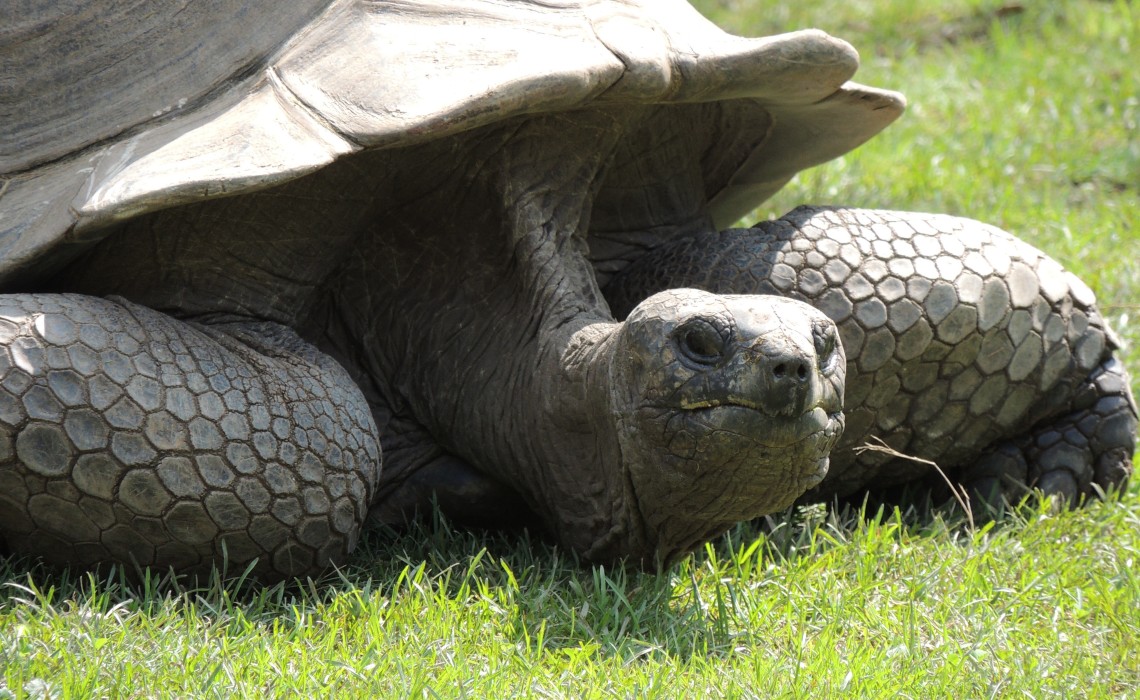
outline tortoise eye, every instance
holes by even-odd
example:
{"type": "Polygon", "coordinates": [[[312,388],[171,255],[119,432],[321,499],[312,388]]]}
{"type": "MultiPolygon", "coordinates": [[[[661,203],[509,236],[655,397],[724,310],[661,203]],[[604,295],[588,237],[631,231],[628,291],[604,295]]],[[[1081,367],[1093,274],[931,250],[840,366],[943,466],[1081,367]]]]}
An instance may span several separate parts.
{"type": "Polygon", "coordinates": [[[835,326],[830,323],[815,323],[812,330],[816,354],[818,360],[819,368],[825,372],[833,369],[838,359],[838,352],[839,342],[835,326]]]}
{"type": "Polygon", "coordinates": [[[681,354],[688,359],[701,365],[710,366],[718,364],[724,357],[725,347],[725,341],[721,333],[707,320],[698,318],[687,322],[677,329],[674,335],[676,344],[681,354]]]}

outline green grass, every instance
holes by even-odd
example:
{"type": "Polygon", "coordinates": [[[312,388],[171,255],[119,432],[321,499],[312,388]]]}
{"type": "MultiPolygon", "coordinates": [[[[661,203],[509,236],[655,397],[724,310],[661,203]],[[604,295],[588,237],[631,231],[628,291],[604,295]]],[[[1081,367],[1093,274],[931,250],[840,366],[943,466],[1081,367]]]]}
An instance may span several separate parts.
{"type": "MultiPolygon", "coordinates": [[[[404,535],[373,531],[350,567],[318,581],[265,588],[232,577],[188,590],[166,579],[127,584],[115,573],[101,578],[47,571],[24,559],[0,565],[0,696],[115,697],[219,696],[538,697],[1137,697],[1140,687],[1140,491],[1135,485],[1122,497],[1071,513],[1028,507],[994,527],[972,530],[928,510],[870,515],[812,507],[740,527],[663,575],[584,568],[556,548],[526,538],[459,532],[439,522],[404,535]]],[[[854,154],[802,175],[752,218],[774,216],[802,202],[945,211],[992,221],[1036,243],[1090,282],[1129,347],[1124,356],[1135,372],[1139,332],[1128,319],[1140,313],[1140,103],[1135,66],[1140,50],[1140,12],[1129,2],[1057,1],[1047,3],[941,2],[706,2],[701,9],[734,32],[757,35],[816,25],[857,44],[865,58],[858,80],[904,91],[912,106],[899,122],[854,154]]]]}
{"type": "Polygon", "coordinates": [[[1030,508],[998,527],[969,532],[929,517],[837,515],[818,507],[768,521],[766,531],[744,525],[665,575],[581,568],[549,546],[506,537],[457,532],[440,525],[371,543],[370,553],[349,570],[301,586],[260,588],[234,581],[190,591],[160,583],[125,585],[112,576],[103,579],[52,577],[15,561],[3,574],[12,582],[3,594],[0,657],[9,689],[62,691],[66,697],[325,695],[400,697],[817,697],[843,692],[866,697],[1129,697],[1140,685],[1140,665],[1134,647],[1140,622],[1140,511],[1134,498],[1058,515],[1030,508]]]}

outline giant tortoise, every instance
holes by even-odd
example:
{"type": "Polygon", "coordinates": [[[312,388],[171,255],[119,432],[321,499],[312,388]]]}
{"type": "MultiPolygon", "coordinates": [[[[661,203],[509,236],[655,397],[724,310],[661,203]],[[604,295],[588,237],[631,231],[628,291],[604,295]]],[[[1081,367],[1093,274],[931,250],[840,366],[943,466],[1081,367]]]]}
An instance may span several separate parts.
{"type": "Polygon", "coordinates": [[[268,577],[303,575],[346,559],[368,518],[397,523],[434,506],[461,522],[499,523],[531,513],[582,560],[664,565],[735,523],[792,505],[930,477],[930,468],[905,458],[854,449],[875,437],[905,455],[933,461],[983,498],[1035,487],[1076,500],[1123,483],[1130,474],[1137,414],[1113,339],[1087,287],[1046,256],[989,225],[937,215],[804,208],[750,229],[723,230],[802,170],[859,146],[903,112],[902,96],[849,82],[858,59],[850,45],[816,30],[749,40],[723,34],[681,0],[228,0],[137,3],[33,3],[3,29],[0,180],[0,530],[6,549],[81,567],[117,562],[196,571],[229,559],[268,577]]]}

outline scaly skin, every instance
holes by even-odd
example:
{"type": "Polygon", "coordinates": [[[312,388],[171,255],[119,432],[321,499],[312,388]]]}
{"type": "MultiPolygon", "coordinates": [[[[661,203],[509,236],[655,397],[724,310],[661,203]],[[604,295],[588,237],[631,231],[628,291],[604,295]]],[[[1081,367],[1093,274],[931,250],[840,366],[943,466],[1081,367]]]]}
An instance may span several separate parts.
{"type": "MultiPolygon", "coordinates": [[[[537,117],[479,130],[405,151],[361,156],[348,176],[342,171],[249,196],[240,208],[259,217],[233,216],[231,200],[211,200],[125,223],[36,293],[0,297],[6,375],[0,379],[0,534],[9,548],[79,565],[119,562],[191,570],[258,559],[257,572],[270,579],[315,572],[347,555],[369,507],[402,516],[425,505],[420,469],[454,487],[460,469],[513,488],[567,548],[590,560],[663,566],[736,522],[784,507],[821,479],[842,425],[843,359],[833,322],[796,300],[670,290],[645,300],[623,324],[613,321],[585,254],[584,221],[615,135],[613,115],[600,113],[587,118],[537,117]],[[330,182],[348,185],[339,203],[370,202],[370,190],[393,190],[375,199],[368,229],[355,233],[330,220],[324,255],[312,256],[312,225],[329,203],[330,182]],[[308,217],[278,204],[316,201],[308,217]],[[169,249],[194,251],[183,255],[151,255],[169,249]]],[[[480,507],[501,507],[494,496],[480,507]]]]}
{"type": "Polygon", "coordinates": [[[618,318],[642,297],[660,289],[690,286],[718,293],[774,294],[807,301],[836,321],[847,355],[846,431],[832,455],[830,474],[805,499],[840,496],[931,476],[929,467],[874,452],[856,453],[854,449],[877,437],[901,453],[933,461],[985,496],[1018,497],[1028,485],[1076,499],[1100,489],[1123,486],[1130,474],[1138,416],[1123,366],[1111,355],[1118,344],[1096,308],[1094,295],[1082,282],[1036,249],[991,226],[948,216],[860,210],[799,208],[778,221],[763,222],[750,229],[697,235],[666,244],[628,267],[604,290],[618,318]]]}
{"type": "Polygon", "coordinates": [[[183,322],[130,302],[68,294],[23,294],[0,296],[0,531],[12,549],[40,555],[49,562],[84,565],[115,562],[200,571],[226,559],[240,566],[257,557],[256,574],[275,579],[305,573],[342,560],[354,546],[379,478],[379,445],[371,413],[360,392],[340,366],[299,339],[293,331],[273,323],[232,323],[220,318],[208,326],[183,322]]]}

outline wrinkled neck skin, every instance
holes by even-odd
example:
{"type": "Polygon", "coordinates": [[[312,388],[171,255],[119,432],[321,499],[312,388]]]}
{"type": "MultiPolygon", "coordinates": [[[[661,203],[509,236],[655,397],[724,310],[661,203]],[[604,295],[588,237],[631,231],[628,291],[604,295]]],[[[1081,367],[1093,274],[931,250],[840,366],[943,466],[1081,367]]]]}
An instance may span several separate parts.
{"type": "MultiPolygon", "coordinates": [[[[562,502],[576,505],[560,516],[560,539],[589,561],[606,562],[628,557],[640,560],[645,553],[657,550],[657,538],[641,511],[626,460],[618,400],[614,385],[614,359],[618,352],[620,323],[604,322],[582,325],[564,342],[551,347],[550,361],[558,366],[548,397],[567,397],[564,406],[571,409],[565,416],[575,424],[562,435],[583,449],[581,455],[565,454],[580,462],[564,462],[556,468],[561,478],[570,480],[558,486],[572,494],[552,494],[562,502]]],[[[656,565],[662,563],[654,560],[638,563],[656,565]]]]}
{"type": "MultiPolygon", "coordinates": [[[[356,162],[365,174],[384,172],[374,201],[387,203],[344,265],[313,335],[352,372],[373,404],[382,440],[400,420],[420,426],[445,451],[519,492],[564,544],[590,561],[628,560],[648,568],[664,566],[734,523],[785,507],[824,477],[831,448],[842,429],[843,355],[833,322],[801,302],[770,297],[715,295],[695,290],[670,290],[644,300],[623,323],[615,323],[584,252],[590,208],[622,131],[639,115],[626,110],[620,117],[603,112],[528,118],[394,153],[376,152],[356,162]]],[[[395,471],[417,468],[396,458],[395,471]]]]}
{"type": "Polygon", "coordinates": [[[622,126],[610,115],[598,114],[589,119],[537,118],[423,146],[406,154],[377,154],[374,166],[408,173],[377,199],[403,203],[384,212],[346,264],[323,321],[324,344],[393,411],[412,415],[444,449],[519,491],[565,545],[591,559],[610,559],[645,546],[640,521],[630,502],[613,415],[609,353],[617,329],[585,256],[584,230],[594,193],[622,126]]]}

